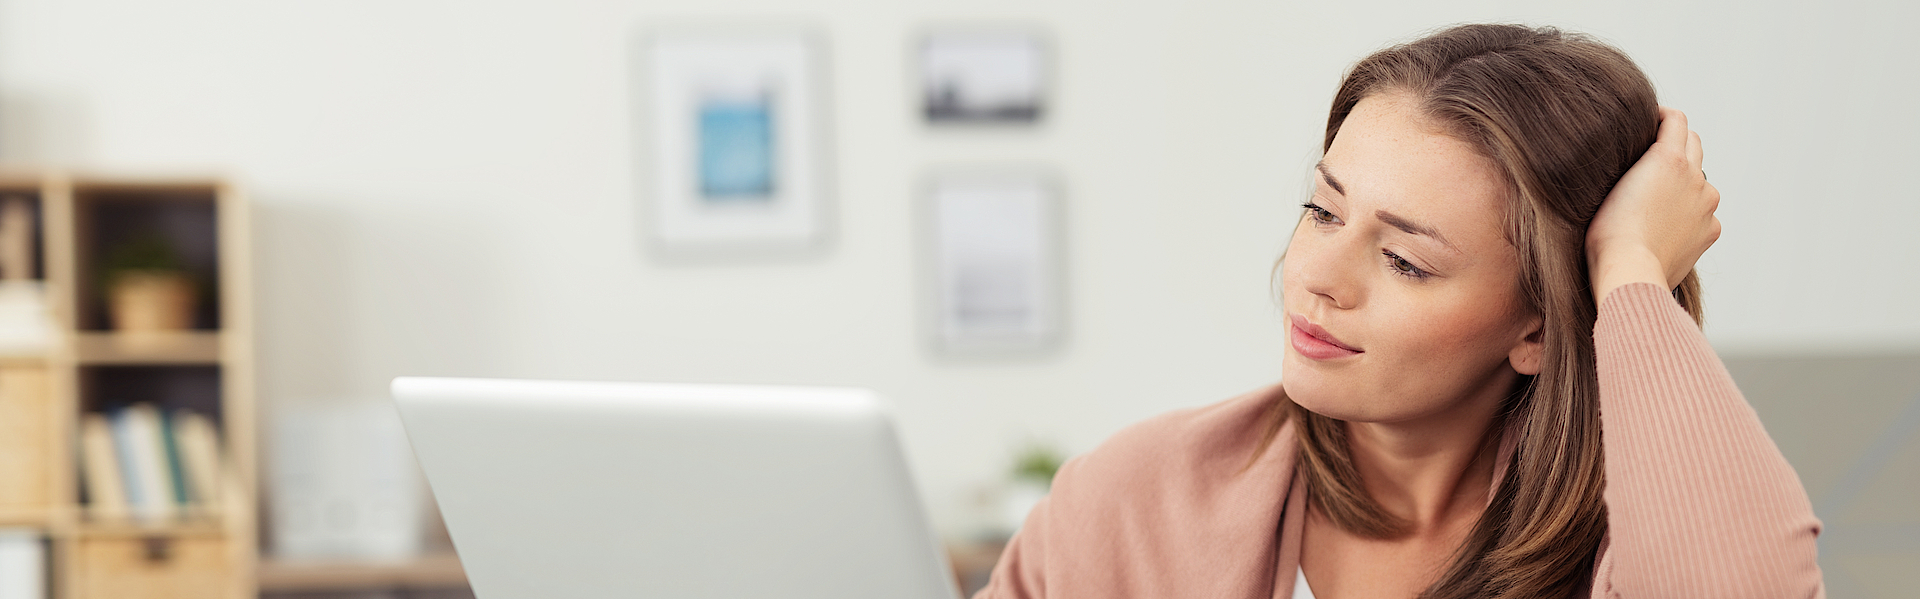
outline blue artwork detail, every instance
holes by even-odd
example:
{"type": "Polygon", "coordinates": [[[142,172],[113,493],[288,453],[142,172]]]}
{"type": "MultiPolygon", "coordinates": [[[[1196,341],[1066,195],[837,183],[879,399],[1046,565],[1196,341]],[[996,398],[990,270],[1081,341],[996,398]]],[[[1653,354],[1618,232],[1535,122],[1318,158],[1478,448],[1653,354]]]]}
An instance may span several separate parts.
{"type": "Polygon", "coordinates": [[[708,202],[770,201],[774,195],[776,170],[773,133],[773,116],[768,99],[742,100],[703,100],[698,109],[698,172],[700,195],[708,202]]]}

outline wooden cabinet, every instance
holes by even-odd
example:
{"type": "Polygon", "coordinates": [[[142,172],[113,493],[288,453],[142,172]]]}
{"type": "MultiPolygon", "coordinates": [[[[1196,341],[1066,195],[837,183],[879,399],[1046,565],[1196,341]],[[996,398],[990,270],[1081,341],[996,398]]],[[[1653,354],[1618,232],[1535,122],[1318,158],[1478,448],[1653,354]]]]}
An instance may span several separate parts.
{"type": "Polygon", "coordinates": [[[0,321],[0,526],[37,530],[48,543],[49,599],[250,598],[254,591],[256,462],[249,226],[246,205],[232,186],[218,179],[138,179],[50,172],[0,174],[0,233],[0,265],[0,321]],[[149,407],[159,413],[210,422],[221,483],[196,486],[209,500],[180,506],[171,516],[138,518],[124,510],[99,510],[101,489],[90,489],[83,468],[82,422],[122,411],[129,406],[149,407]],[[188,285],[175,285],[174,304],[185,308],[180,318],[130,331],[113,310],[112,266],[152,263],[153,248],[164,248],[188,285]],[[44,344],[20,342],[20,303],[6,298],[32,290],[44,307],[44,344]],[[20,242],[21,226],[31,230],[30,242],[20,242]]]}

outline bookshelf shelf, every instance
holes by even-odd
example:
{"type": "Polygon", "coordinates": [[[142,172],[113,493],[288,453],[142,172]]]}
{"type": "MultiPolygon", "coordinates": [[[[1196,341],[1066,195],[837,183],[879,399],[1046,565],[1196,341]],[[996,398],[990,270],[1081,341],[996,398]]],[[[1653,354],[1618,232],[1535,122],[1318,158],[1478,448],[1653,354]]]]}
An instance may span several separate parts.
{"type": "Polygon", "coordinates": [[[217,537],[226,535],[226,526],[220,521],[186,521],[155,524],[148,524],[132,522],[89,522],[81,524],[76,531],[76,536],[92,538],[127,537],[153,538],[202,537],[217,537]]]}
{"type": "Polygon", "coordinates": [[[11,508],[7,509],[0,509],[0,527],[20,527],[47,528],[53,520],[53,510],[49,508],[45,509],[21,508],[11,508]]]}
{"type": "Polygon", "coordinates": [[[75,359],[82,365],[213,365],[221,363],[221,333],[202,331],[132,335],[106,332],[86,332],[73,335],[75,359]]]}
{"type": "Polygon", "coordinates": [[[266,560],[261,562],[257,571],[257,580],[261,592],[313,592],[358,590],[373,588],[456,588],[467,586],[467,578],[457,557],[450,555],[434,555],[402,562],[313,561],[292,561],[266,560]]]}

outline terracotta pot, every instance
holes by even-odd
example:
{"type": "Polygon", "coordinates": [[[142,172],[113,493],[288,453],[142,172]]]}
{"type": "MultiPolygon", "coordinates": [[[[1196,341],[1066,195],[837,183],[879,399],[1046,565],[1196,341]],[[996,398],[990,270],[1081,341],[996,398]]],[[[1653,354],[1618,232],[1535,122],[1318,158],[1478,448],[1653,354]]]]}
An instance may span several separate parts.
{"type": "Polygon", "coordinates": [[[139,270],[122,272],[113,277],[108,299],[110,316],[115,330],[122,332],[139,333],[184,331],[193,327],[194,289],[191,281],[183,272],[163,270],[139,270]]]}

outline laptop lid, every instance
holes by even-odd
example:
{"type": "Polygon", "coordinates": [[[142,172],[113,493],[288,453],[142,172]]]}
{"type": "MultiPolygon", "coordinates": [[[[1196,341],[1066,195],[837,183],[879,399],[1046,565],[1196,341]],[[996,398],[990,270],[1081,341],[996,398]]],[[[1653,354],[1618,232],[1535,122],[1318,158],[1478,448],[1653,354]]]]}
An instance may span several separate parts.
{"type": "Polygon", "coordinates": [[[949,569],[924,514],[888,415],[877,395],[861,389],[541,381],[400,377],[391,390],[418,460],[429,481],[477,599],[754,597],[948,599],[956,595],[949,569]]]}

